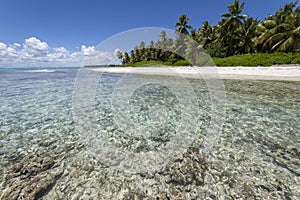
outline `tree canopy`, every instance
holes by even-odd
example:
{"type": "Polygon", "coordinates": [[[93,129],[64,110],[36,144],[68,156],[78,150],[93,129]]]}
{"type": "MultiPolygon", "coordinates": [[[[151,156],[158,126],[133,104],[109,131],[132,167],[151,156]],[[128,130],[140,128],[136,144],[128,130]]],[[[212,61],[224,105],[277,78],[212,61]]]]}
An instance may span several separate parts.
{"type": "Polygon", "coordinates": [[[262,53],[279,52],[300,52],[300,7],[296,7],[298,2],[287,3],[284,7],[280,7],[273,15],[269,15],[264,20],[259,20],[244,13],[245,3],[238,0],[234,0],[232,4],[227,7],[228,11],[221,15],[221,20],[214,26],[207,21],[203,22],[201,27],[194,29],[189,23],[190,17],[186,14],[180,15],[175,25],[175,33],[178,33],[178,37],[173,40],[167,37],[166,32],[161,32],[158,42],[152,41],[147,45],[143,41],[130,52],[118,52],[117,56],[122,60],[122,64],[132,64],[143,61],[158,61],[174,63],[184,58],[181,55],[188,58],[193,56],[193,48],[203,48],[213,57],[225,57],[242,54],[264,52],[262,53]],[[183,34],[197,42],[198,46],[192,45],[187,41],[182,41],[181,34],[183,34]]]}

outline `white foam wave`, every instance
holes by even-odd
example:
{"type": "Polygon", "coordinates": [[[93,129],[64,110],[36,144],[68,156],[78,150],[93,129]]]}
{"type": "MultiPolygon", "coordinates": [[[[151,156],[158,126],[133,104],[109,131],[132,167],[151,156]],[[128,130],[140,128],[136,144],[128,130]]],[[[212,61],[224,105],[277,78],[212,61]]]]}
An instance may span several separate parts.
{"type": "Polygon", "coordinates": [[[26,72],[39,73],[51,73],[55,72],[55,70],[43,69],[39,70],[30,70],[26,72]]]}

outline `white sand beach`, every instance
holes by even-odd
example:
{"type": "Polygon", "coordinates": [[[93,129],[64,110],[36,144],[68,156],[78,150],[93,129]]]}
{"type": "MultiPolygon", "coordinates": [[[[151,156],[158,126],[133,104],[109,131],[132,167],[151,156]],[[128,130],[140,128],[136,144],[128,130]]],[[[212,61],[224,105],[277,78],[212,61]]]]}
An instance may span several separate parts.
{"type": "Polygon", "coordinates": [[[300,65],[291,66],[291,65],[284,66],[283,64],[279,66],[261,67],[118,67],[88,68],[97,72],[118,73],[146,74],[151,75],[179,75],[191,77],[219,78],[226,79],[247,79],[270,80],[279,80],[296,81],[300,81],[300,65]]]}

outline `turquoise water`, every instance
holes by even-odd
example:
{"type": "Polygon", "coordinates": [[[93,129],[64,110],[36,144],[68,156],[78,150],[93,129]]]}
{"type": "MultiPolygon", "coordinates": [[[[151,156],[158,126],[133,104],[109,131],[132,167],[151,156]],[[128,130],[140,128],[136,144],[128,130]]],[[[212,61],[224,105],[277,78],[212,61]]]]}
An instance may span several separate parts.
{"type": "MultiPolygon", "coordinates": [[[[76,70],[64,69],[49,69],[48,71],[28,70],[19,69],[17,70],[1,70],[0,75],[1,79],[0,84],[0,139],[1,166],[5,165],[13,161],[19,160],[28,154],[33,153],[33,147],[39,146],[38,141],[42,141],[44,137],[49,138],[55,141],[62,135],[69,132],[68,125],[72,123],[72,117],[69,111],[71,107],[72,93],[74,83],[74,79],[76,75],[76,70]]],[[[50,149],[44,149],[45,152],[50,149]]]]}
{"type": "MultiPolygon", "coordinates": [[[[201,146],[211,119],[210,97],[205,84],[203,80],[193,79],[188,80],[197,98],[197,116],[191,111],[186,110],[178,97],[167,87],[159,84],[151,83],[138,87],[130,96],[127,109],[128,120],[123,120],[115,112],[123,109],[121,104],[119,109],[114,99],[122,99],[122,92],[118,92],[116,87],[123,75],[117,74],[104,74],[100,79],[96,90],[91,92],[95,94],[93,111],[83,110],[82,119],[74,118],[73,102],[76,76],[79,69],[62,68],[40,69],[0,69],[0,173],[3,178],[8,167],[31,155],[41,155],[49,153],[63,159],[67,151],[65,145],[81,141],[85,147],[92,155],[97,154],[101,156],[100,162],[109,168],[115,165],[108,162],[118,163],[118,159],[104,158],[107,150],[114,151],[140,153],[155,152],[164,152],[166,144],[173,142],[176,148],[186,145],[183,141],[190,133],[175,141],[178,123],[182,126],[190,126],[186,121],[182,122],[182,114],[186,115],[192,119],[197,118],[192,140],[188,144],[201,146]],[[78,129],[78,125],[87,121],[94,122],[78,129]]],[[[209,167],[206,186],[201,189],[207,192],[214,190],[212,185],[217,183],[230,184],[222,179],[223,175],[215,175],[226,172],[237,175],[240,183],[247,184],[253,188],[253,192],[261,195],[270,194],[272,198],[283,198],[297,199],[300,189],[299,185],[300,167],[300,134],[299,130],[300,112],[299,90],[300,82],[252,80],[224,80],[226,96],[226,106],[224,115],[226,119],[217,141],[208,159],[209,167]],[[274,181],[281,179],[282,188],[268,189],[274,187],[274,181]]],[[[126,81],[133,82],[138,79],[147,79],[146,75],[129,75],[126,81]]],[[[164,76],[154,76],[158,80],[170,80],[175,78],[164,76]]],[[[139,162],[135,162],[134,169],[139,168],[139,162]]],[[[183,102],[191,97],[185,96],[183,102]]],[[[240,187],[231,185],[232,189],[240,187]]],[[[135,161],[143,158],[137,157],[135,161]]]]}

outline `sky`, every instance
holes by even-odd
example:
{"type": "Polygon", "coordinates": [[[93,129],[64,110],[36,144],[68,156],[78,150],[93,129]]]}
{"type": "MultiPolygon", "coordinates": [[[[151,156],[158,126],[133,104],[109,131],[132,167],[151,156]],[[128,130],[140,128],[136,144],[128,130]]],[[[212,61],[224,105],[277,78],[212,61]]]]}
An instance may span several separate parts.
{"type": "MultiPolygon", "coordinates": [[[[37,65],[79,65],[85,57],[99,53],[95,47],[115,34],[137,28],[146,27],[160,27],[173,30],[179,15],[186,14],[190,17],[190,25],[197,29],[200,27],[203,21],[208,21],[214,25],[221,19],[221,15],[227,11],[227,6],[231,4],[234,0],[104,0],[19,0],[0,0],[0,67],[16,65],[32,65],[35,63],[40,63],[37,65]]],[[[245,8],[244,13],[261,20],[265,18],[269,14],[274,14],[279,7],[291,2],[287,0],[244,0],[245,4],[245,8]]],[[[112,57],[112,55],[106,54],[103,51],[101,55],[112,57]]],[[[120,48],[116,45],[115,50],[120,48]]]]}

